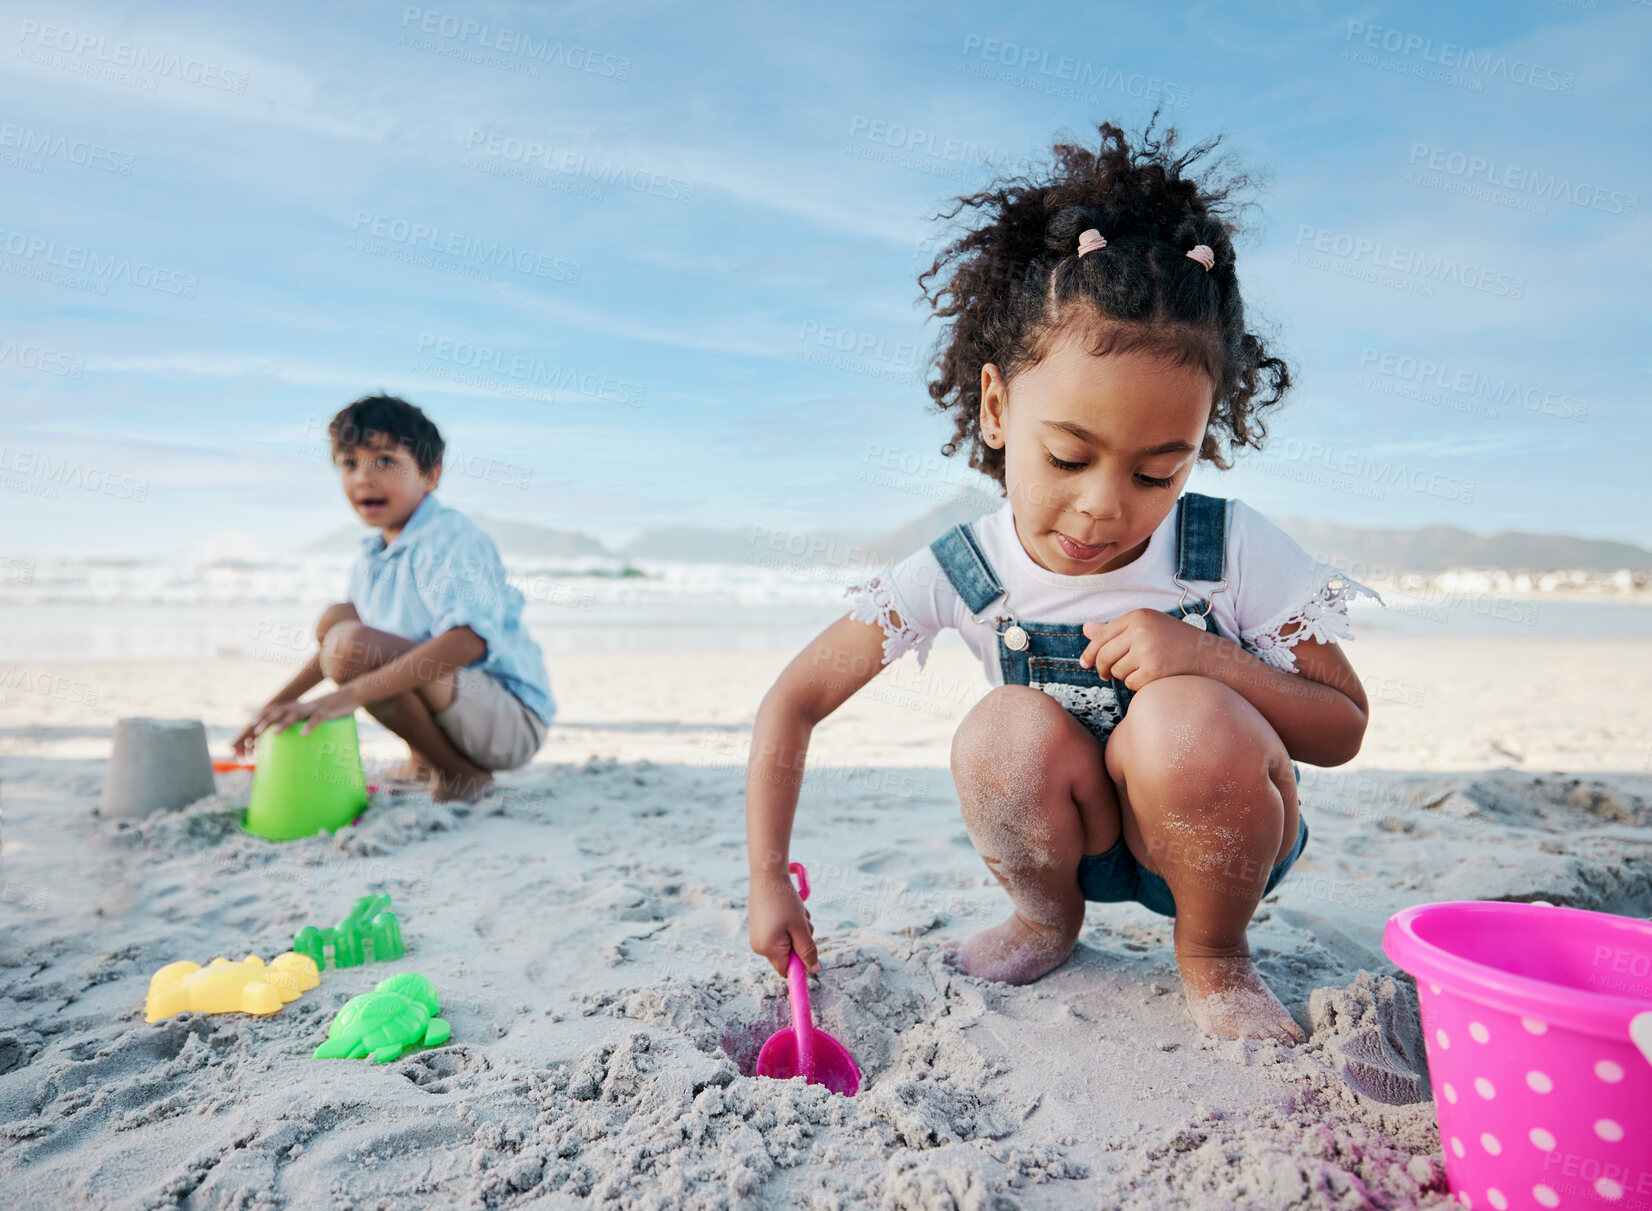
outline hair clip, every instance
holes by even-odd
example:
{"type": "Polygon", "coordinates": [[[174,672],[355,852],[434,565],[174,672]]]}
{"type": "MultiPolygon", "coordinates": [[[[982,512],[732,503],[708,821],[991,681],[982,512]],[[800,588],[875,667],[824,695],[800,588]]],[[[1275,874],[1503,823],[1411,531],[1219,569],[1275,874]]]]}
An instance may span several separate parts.
{"type": "Polygon", "coordinates": [[[1186,256],[1200,263],[1207,272],[1212,270],[1214,263],[1214,251],[1208,246],[1200,243],[1187,252],[1186,256]]]}
{"type": "Polygon", "coordinates": [[[1107,242],[1097,229],[1092,228],[1080,233],[1077,255],[1081,258],[1088,253],[1106,247],[1107,242]]]}

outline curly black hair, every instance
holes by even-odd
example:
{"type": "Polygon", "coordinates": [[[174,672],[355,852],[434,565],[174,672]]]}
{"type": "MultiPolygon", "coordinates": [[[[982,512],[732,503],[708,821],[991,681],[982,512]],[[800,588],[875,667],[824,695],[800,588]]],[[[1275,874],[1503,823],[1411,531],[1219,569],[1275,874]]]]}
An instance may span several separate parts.
{"type": "Polygon", "coordinates": [[[1060,335],[1083,327],[1095,355],[1139,351],[1206,371],[1216,387],[1214,408],[1199,457],[1226,471],[1233,447],[1260,448],[1267,431],[1260,410],[1278,404],[1290,385],[1289,369],[1247,327],[1235,266],[1236,196],[1253,183],[1247,174],[1184,176],[1187,167],[1219,145],[1219,135],[1178,154],[1174,127],[1155,137],[1156,110],[1133,148],[1121,128],[1103,121],[1098,150],[1058,141],[1047,171],[999,178],[980,192],[960,197],[936,219],[954,220],[968,209],[967,231],[946,247],[917,279],[925,300],[949,327],[937,345],[928,392],[936,407],[952,413],[956,432],[941,449],[949,457],[967,445],[970,465],[1004,484],[1004,451],[985,445],[979,427],[982,365],[997,364],[1006,381],[1043,359],[1060,335]],[[1091,227],[1104,235],[1106,248],[1079,258],[1078,236],[1091,227]],[[1185,254],[1201,243],[1215,252],[1210,271],[1185,254]]]}
{"type": "Polygon", "coordinates": [[[445,451],[445,442],[435,424],[416,406],[398,397],[386,395],[369,395],[357,399],[338,412],[329,423],[329,433],[334,459],[342,449],[365,445],[373,434],[383,434],[410,452],[421,472],[427,473],[442,462],[445,451]]]}

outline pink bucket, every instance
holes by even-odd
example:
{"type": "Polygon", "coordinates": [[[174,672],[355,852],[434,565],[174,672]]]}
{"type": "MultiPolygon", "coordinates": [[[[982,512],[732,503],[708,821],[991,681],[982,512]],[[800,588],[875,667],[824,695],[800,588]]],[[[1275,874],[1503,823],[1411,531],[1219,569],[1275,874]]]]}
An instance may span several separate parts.
{"type": "Polygon", "coordinates": [[[1467,901],[1425,904],[1398,912],[1388,922],[1382,947],[1397,965],[1415,977],[1449,1188],[1466,1208],[1652,1208],[1652,923],[1603,913],[1524,903],[1467,901]]]}

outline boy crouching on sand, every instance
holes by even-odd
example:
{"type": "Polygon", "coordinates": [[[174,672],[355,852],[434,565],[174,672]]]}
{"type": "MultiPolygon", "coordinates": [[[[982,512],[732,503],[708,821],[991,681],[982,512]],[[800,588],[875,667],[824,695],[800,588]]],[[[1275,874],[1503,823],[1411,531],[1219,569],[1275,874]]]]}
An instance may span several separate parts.
{"type": "Polygon", "coordinates": [[[368,396],[345,407],[329,424],[332,451],[345,496],[366,525],[375,528],[351,571],[347,600],[324,609],[315,627],[320,650],[234,741],[235,752],[245,754],[264,730],[348,716],[361,706],[409,744],[410,760],[388,778],[427,786],[438,800],[474,800],[493,785],[489,771],[518,768],[530,761],[543,742],[555,708],[540,648],[521,625],[523,595],[509,583],[494,544],[469,518],[436,502],[445,442],[421,409],[393,396],[368,396]],[[339,688],[310,700],[297,700],[327,677],[339,688]]]}

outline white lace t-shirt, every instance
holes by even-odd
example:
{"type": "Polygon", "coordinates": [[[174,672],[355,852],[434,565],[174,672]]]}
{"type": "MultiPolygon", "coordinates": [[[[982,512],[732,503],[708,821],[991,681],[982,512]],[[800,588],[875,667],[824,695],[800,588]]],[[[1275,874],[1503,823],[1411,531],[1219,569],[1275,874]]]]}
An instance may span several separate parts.
{"type": "MultiPolygon", "coordinates": [[[[1295,673],[1294,645],[1306,639],[1328,642],[1352,638],[1346,601],[1362,592],[1385,604],[1380,594],[1312,555],[1282,528],[1237,498],[1230,498],[1227,514],[1226,556],[1229,584],[1210,598],[1219,582],[1188,581],[1187,606],[1209,597],[1219,628],[1268,665],[1295,673]]],[[[999,510],[976,521],[972,527],[1000,583],[1009,592],[1009,610],[1019,619],[1050,623],[1109,621],[1135,608],[1175,609],[1183,592],[1175,583],[1177,509],[1173,507],[1150,538],[1147,548],[1132,563],[1110,572],[1075,575],[1057,574],[1032,561],[1015,533],[1012,510],[1007,501],[999,510]]],[[[940,630],[953,626],[982,663],[990,685],[1003,684],[993,617],[1005,612],[1002,595],[987,606],[978,620],[971,615],[928,546],[886,571],[847,588],[853,618],[884,628],[883,664],[915,649],[921,669],[940,630]]]]}

